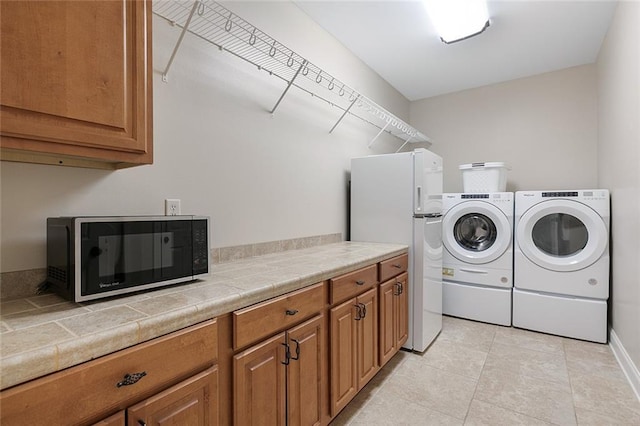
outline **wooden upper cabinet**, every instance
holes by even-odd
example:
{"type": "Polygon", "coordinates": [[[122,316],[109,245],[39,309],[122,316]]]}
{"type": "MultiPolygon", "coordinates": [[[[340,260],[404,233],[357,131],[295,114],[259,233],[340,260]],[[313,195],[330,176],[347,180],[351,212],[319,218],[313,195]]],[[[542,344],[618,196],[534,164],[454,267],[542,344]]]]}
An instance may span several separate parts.
{"type": "Polygon", "coordinates": [[[152,163],[152,79],[151,0],[31,1],[0,1],[1,51],[0,129],[2,137],[2,159],[7,160],[109,168],[152,163]]]}

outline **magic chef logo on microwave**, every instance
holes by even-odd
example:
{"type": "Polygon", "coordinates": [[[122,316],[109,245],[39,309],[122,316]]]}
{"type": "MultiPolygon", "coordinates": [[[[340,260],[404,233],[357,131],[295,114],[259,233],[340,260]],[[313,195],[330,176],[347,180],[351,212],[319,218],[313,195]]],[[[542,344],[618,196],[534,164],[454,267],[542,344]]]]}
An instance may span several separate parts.
{"type": "Polygon", "coordinates": [[[103,282],[99,283],[99,287],[102,288],[108,288],[118,286],[122,284],[120,283],[122,282],[101,283],[103,282]]]}

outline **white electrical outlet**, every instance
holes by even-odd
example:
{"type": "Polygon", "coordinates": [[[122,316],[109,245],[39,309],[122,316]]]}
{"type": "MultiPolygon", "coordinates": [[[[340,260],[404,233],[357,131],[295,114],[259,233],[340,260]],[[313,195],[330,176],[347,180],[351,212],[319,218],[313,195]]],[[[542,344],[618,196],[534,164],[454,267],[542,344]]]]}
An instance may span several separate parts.
{"type": "Polygon", "coordinates": [[[180,215],[181,213],[180,199],[165,199],[165,215],[169,216],[173,216],[180,215]]]}

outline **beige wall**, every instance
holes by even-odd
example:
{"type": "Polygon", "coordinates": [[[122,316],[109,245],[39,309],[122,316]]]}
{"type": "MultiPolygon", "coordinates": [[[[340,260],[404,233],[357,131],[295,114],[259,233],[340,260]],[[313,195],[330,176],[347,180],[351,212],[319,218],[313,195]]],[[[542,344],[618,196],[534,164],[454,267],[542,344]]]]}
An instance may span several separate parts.
{"type": "MultiPolygon", "coordinates": [[[[170,71],[168,83],[162,83],[159,71],[164,69],[180,31],[154,15],[154,125],[155,161],[153,165],[110,172],[106,171],[1,162],[1,273],[45,267],[46,217],[65,215],[118,215],[163,214],[164,198],[182,199],[182,214],[210,215],[213,222],[213,247],[220,247],[334,233],[345,234],[348,172],[352,157],[396,150],[403,142],[393,137],[381,137],[371,151],[366,147],[378,130],[354,118],[347,118],[332,134],[328,133],[342,112],[293,88],[272,117],[269,112],[286,86],[282,81],[192,36],[187,36],[170,71]]],[[[242,17],[407,120],[410,103],[290,2],[235,2],[227,5],[242,17]]]]}
{"type": "Polygon", "coordinates": [[[611,295],[612,327],[636,368],[636,376],[640,365],[640,148],[640,2],[619,2],[609,31],[601,49],[597,63],[599,109],[598,156],[599,162],[598,181],[599,185],[610,189],[612,204],[612,235],[611,239],[612,263],[612,290],[611,295]]]}
{"type": "Polygon", "coordinates": [[[412,102],[410,110],[411,123],[416,127],[424,129],[433,140],[432,150],[444,158],[444,192],[461,192],[463,188],[459,165],[474,162],[505,162],[513,169],[507,173],[507,190],[577,189],[597,187],[597,110],[595,65],[587,65],[412,102]]]}

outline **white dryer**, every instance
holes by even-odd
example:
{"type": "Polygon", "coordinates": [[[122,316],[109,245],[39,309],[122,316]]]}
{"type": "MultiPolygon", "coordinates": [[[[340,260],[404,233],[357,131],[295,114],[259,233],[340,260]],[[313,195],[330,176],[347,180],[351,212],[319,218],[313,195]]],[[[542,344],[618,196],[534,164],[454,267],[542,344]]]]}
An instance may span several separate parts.
{"type": "Polygon", "coordinates": [[[507,326],[511,326],[513,266],[512,246],[513,236],[513,193],[509,192],[493,193],[451,193],[443,194],[443,244],[445,248],[443,255],[443,314],[507,326]]]}
{"type": "Polygon", "coordinates": [[[516,193],[515,210],[513,325],[517,327],[602,343],[607,343],[607,300],[609,296],[609,231],[610,211],[609,194],[607,190],[576,190],[572,191],[520,191],[516,193]]]}

